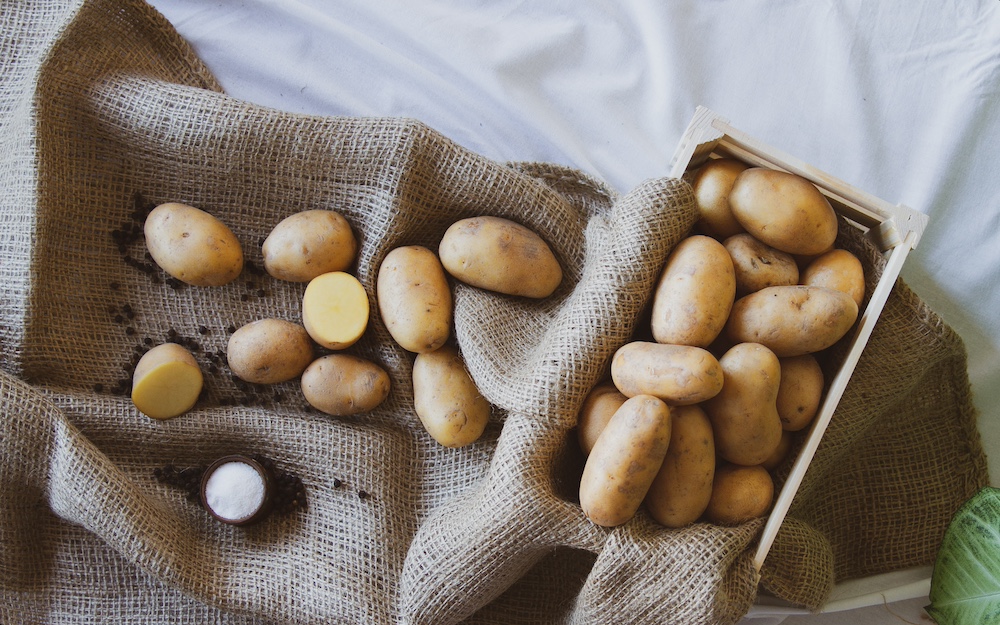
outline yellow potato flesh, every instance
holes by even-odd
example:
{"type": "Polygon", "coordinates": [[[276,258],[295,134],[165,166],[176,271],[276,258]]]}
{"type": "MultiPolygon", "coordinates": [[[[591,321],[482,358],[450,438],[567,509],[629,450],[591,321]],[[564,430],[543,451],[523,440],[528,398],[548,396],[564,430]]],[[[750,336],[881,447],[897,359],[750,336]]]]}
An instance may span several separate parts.
{"type": "Polygon", "coordinates": [[[194,358],[179,345],[168,343],[154,348],[145,354],[136,367],[131,395],[131,399],[139,411],[154,419],[167,419],[175,417],[188,411],[194,406],[201,392],[203,384],[203,376],[194,358]]]}
{"type": "Polygon", "coordinates": [[[336,350],[345,349],[355,343],[364,333],[367,327],[369,316],[369,301],[363,286],[355,277],[343,272],[330,272],[319,276],[310,281],[304,293],[302,310],[303,324],[311,338],[323,347],[336,350]]]}

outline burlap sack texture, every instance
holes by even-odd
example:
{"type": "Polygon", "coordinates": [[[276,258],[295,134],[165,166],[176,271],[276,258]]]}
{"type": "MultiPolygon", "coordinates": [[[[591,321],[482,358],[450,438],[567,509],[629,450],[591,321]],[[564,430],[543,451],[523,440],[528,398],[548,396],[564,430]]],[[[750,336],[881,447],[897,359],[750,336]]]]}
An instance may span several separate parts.
{"type": "MultiPolygon", "coordinates": [[[[574,499],[581,464],[570,434],[583,395],[606,371],[607,358],[633,333],[663,259],[695,219],[690,189],[680,180],[652,180],[622,197],[581,173],[540,164],[496,164],[463,150],[427,127],[411,120],[320,118],[291,115],[229,99],[168,23],[140,1],[4,4],[0,176],[5,188],[0,215],[0,394],[3,470],[0,475],[0,581],[3,622],[446,623],[733,623],[749,608],[759,588],[749,558],[761,522],[730,529],[703,524],[668,532],[644,516],[610,532],[587,523],[574,499]],[[460,450],[444,450],[423,432],[410,406],[409,355],[394,347],[377,318],[355,352],[387,367],[395,386],[388,402],[372,414],[337,420],[307,409],[293,382],[264,389],[238,386],[211,355],[225,347],[227,328],[268,316],[298,320],[302,286],[275,281],[260,273],[259,241],[281,217],[306,208],[334,208],[349,218],[362,241],[356,272],[371,294],[379,261],[394,245],[435,244],[452,220],[485,212],[512,217],[546,236],[566,269],[566,282],[550,300],[531,302],[456,286],[455,334],[478,385],[497,410],[482,443],[460,450]],[[111,234],[133,226],[136,203],[169,201],[192,203],[224,219],[244,243],[250,266],[236,283],[219,289],[174,288],[145,263],[141,238],[121,244],[111,234]],[[234,450],[265,455],[306,481],[310,508],[244,530],[223,526],[151,475],[158,465],[198,466],[234,450]],[[138,345],[171,337],[198,341],[208,389],[195,412],[167,422],[152,422],[115,391],[138,345]]],[[[834,580],[930,562],[952,509],[986,481],[985,462],[975,429],[961,341],[900,283],[762,573],[765,590],[806,606],[822,604],[834,580]]],[[[863,253],[873,285],[882,259],[848,231],[843,243],[863,253]]]]}

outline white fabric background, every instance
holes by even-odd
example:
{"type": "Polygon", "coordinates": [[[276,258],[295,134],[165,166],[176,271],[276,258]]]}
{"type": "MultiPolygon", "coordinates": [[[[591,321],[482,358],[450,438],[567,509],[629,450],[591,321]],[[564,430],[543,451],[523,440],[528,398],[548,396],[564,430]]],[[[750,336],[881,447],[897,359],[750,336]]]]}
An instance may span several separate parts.
{"type": "MultiPolygon", "coordinates": [[[[995,484],[1000,484],[1000,139],[1000,0],[894,0],[875,2],[823,0],[548,0],[544,3],[515,0],[152,0],[215,74],[229,95],[286,111],[326,115],[405,116],[420,119],[463,146],[499,161],[547,161],[582,169],[625,193],[646,178],[665,175],[674,149],[697,104],[726,116],[735,127],[891,203],[902,203],[930,215],[928,230],[903,269],[903,278],[964,338],[970,355],[970,374],[995,484]]],[[[810,623],[899,623],[895,615],[880,606],[855,613],[804,618],[810,623]]],[[[894,605],[894,611],[914,622],[920,621],[920,600],[894,605]]]]}

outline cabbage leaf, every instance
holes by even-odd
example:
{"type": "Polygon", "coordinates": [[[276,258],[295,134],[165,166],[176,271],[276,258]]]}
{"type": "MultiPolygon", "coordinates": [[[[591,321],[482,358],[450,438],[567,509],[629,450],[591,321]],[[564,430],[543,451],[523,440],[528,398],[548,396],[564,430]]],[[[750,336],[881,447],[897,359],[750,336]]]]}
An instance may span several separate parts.
{"type": "Polygon", "coordinates": [[[979,625],[1000,624],[1000,488],[987,487],[982,489],[959,508],[947,528],[934,565],[929,596],[930,604],[924,610],[940,625],[979,625]]]}

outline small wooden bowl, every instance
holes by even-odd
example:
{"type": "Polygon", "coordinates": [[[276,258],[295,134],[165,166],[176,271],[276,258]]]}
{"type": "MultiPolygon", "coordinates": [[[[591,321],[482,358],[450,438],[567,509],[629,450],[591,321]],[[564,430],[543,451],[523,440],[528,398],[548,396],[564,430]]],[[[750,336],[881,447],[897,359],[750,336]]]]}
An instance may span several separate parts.
{"type": "Polygon", "coordinates": [[[200,487],[200,494],[202,505],[215,519],[227,524],[237,526],[247,526],[263,520],[270,512],[275,486],[272,474],[260,463],[244,455],[234,454],[222,457],[216,460],[208,466],[203,475],[200,487]],[[207,498],[207,487],[210,479],[217,469],[228,463],[239,463],[247,465],[254,469],[262,478],[264,486],[263,500],[257,510],[249,516],[239,519],[228,518],[217,513],[209,504],[207,498]]]}

